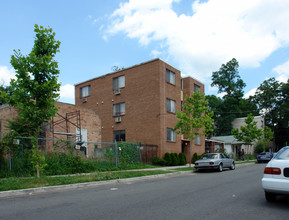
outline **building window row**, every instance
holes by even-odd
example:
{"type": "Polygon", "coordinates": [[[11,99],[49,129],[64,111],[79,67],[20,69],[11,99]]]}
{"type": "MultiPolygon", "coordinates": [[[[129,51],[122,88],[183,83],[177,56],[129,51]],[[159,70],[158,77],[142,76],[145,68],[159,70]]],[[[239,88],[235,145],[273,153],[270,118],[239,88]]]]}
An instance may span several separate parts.
{"type": "Polygon", "coordinates": [[[173,100],[167,98],[166,103],[166,108],[168,112],[175,113],[176,111],[176,102],[173,100]]]}
{"type": "Polygon", "coordinates": [[[166,82],[170,83],[171,84],[175,85],[175,73],[167,69],[166,72],[166,82]]]}
{"type": "Polygon", "coordinates": [[[82,87],[80,89],[80,98],[81,98],[85,97],[90,96],[91,92],[90,85],[82,87]]]}
{"type": "Polygon", "coordinates": [[[125,102],[121,103],[115,104],[113,106],[113,115],[115,116],[124,115],[125,113],[125,102]]]}
{"type": "Polygon", "coordinates": [[[176,141],[176,134],[175,130],[171,128],[167,128],[167,141],[174,142],[176,141]]]}
{"type": "Polygon", "coordinates": [[[121,76],[118,77],[114,78],[113,79],[113,88],[114,90],[117,89],[125,87],[125,75],[121,76]]]}

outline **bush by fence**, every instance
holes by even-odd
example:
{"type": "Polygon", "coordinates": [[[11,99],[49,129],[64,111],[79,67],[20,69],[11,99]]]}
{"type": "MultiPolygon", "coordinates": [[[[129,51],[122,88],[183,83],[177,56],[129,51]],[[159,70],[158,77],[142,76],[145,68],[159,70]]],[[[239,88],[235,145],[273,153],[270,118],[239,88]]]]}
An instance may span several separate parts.
{"type": "Polygon", "coordinates": [[[174,153],[165,153],[163,159],[157,157],[153,157],[152,159],[152,163],[153,165],[166,166],[172,166],[183,165],[187,164],[187,160],[185,154],[183,153],[178,153],[180,154],[174,153]]]}
{"type": "MultiPolygon", "coordinates": [[[[58,175],[80,173],[98,171],[116,170],[119,169],[134,167],[142,162],[142,157],[141,153],[142,149],[140,143],[129,143],[125,142],[119,143],[85,143],[87,147],[80,147],[80,150],[75,150],[76,147],[74,143],[67,140],[57,140],[57,141],[45,139],[42,143],[47,144],[41,148],[43,149],[51,143],[54,143],[54,147],[48,152],[43,152],[45,159],[45,166],[42,173],[46,175],[58,175]],[[94,153],[90,154],[90,158],[87,158],[87,152],[88,146],[94,149],[94,153]]],[[[36,174],[32,164],[32,149],[29,138],[19,138],[20,142],[17,144],[9,143],[8,147],[6,142],[0,142],[1,146],[6,145],[0,148],[0,178],[12,176],[32,176],[36,174]]]]}

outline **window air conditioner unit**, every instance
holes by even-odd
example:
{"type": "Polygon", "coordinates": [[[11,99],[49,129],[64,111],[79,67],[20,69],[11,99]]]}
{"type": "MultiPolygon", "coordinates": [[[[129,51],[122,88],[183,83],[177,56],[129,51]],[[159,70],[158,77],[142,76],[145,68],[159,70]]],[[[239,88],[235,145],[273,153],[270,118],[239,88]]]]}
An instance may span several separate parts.
{"type": "Polygon", "coordinates": [[[119,89],[115,89],[114,92],[115,95],[117,95],[121,94],[121,90],[119,89]]]}
{"type": "Polygon", "coordinates": [[[121,117],[116,117],[115,120],[116,123],[120,123],[121,121],[121,117]]]}
{"type": "Polygon", "coordinates": [[[87,98],[82,98],[82,102],[84,103],[87,102],[87,98]]]}

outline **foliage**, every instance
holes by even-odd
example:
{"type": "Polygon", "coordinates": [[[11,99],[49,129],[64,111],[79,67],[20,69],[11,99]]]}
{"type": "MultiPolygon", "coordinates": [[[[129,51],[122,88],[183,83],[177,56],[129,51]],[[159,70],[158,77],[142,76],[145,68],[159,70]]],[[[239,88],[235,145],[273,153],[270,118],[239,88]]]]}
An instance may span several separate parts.
{"type": "Polygon", "coordinates": [[[262,129],[258,129],[256,120],[255,122],[254,120],[254,116],[251,114],[249,114],[245,120],[246,125],[240,127],[240,131],[238,128],[234,128],[232,131],[232,133],[237,140],[245,142],[245,144],[249,144],[249,145],[256,140],[260,140],[263,134],[263,133],[262,129]]]}
{"type": "Polygon", "coordinates": [[[120,142],[122,143],[117,143],[118,152],[119,160],[119,165],[123,167],[123,166],[127,166],[129,164],[133,164],[139,162],[140,162],[139,152],[138,147],[139,147],[138,144],[134,143],[120,142]]]}
{"type": "Polygon", "coordinates": [[[6,92],[2,92],[2,97],[6,103],[17,108],[18,112],[18,115],[15,120],[11,121],[9,127],[13,129],[23,136],[28,136],[37,137],[41,124],[45,121],[47,121],[56,114],[57,110],[55,106],[56,102],[55,100],[59,95],[57,92],[59,91],[60,85],[57,81],[59,73],[57,61],[54,61],[54,57],[59,50],[60,42],[54,39],[55,33],[53,33],[51,28],[48,29],[41,26],[36,25],[34,30],[36,34],[34,45],[30,54],[24,57],[18,49],[18,51],[14,50],[14,54],[11,58],[11,64],[16,72],[16,79],[12,79],[10,83],[11,95],[6,92]]]}
{"type": "Polygon", "coordinates": [[[261,152],[268,151],[268,145],[267,147],[264,143],[264,140],[259,140],[256,144],[254,149],[254,153],[256,154],[260,154],[261,152]]]}
{"type": "Polygon", "coordinates": [[[183,153],[179,153],[178,158],[179,156],[179,165],[186,165],[187,163],[186,155],[182,152],[183,153]]]}
{"type": "MultiPolygon", "coordinates": [[[[4,84],[0,85],[0,95],[2,92],[8,94],[10,97],[12,94],[10,86],[4,86],[4,84]]],[[[6,102],[4,98],[2,98],[1,94],[0,97],[0,105],[6,104],[6,102]]]]}
{"type": "Polygon", "coordinates": [[[172,163],[172,164],[170,165],[175,166],[179,165],[180,161],[179,162],[179,158],[177,154],[178,153],[171,153],[172,163]]]}
{"type": "Polygon", "coordinates": [[[274,135],[273,131],[267,126],[265,126],[264,129],[264,138],[263,140],[265,149],[266,148],[268,148],[269,142],[273,139],[274,135]]]}
{"type": "Polygon", "coordinates": [[[285,83],[279,83],[274,77],[264,81],[257,89],[255,95],[249,98],[257,105],[259,110],[262,112],[265,119],[265,125],[269,127],[274,133],[274,140],[277,146],[281,147],[285,145],[285,144],[289,142],[289,128],[288,124],[289,118],[289,111],[288,113],[289,105],[289,80],[285,83]]]}
{"type": "Polygon", "coordinates": [[[191,162],[194,163],[202,157],[200,156],[196,153],[194,153],[192,158],[191,162]]]}
{"type": "Polygon", "coordinates": [[[31,151],[32,151],[31,162],[33,166],[37,173],[37,178],[40,178],[40,172],[42,172],[45,167],[46,165],[47,167],[46,161],[45,163],[45,158],[42,154],[37,143],[37,139],[34,139],[31,151]]]}
{"type": "Polygon", "coordinates": [[[213,118],[215,122],[215,135],[220,136],[231,135],[232,127],[232,121],[236,118],[240,117],[244,117],[251,113],[254,115],[259,115],[256,104],[251,101],[252,100],[242,98],[244,93],[243,89],[246,85],[240,77],[238,71],[239,64],[237,60],[234,58],[227,63],[222,65],[219,71],[213,72],[212,77],[212,86],[218,86],[218,93],[223,93],[225,94],[221,99],[213,95],[207,96],[206,97],[208,100],[208,104],[211,110],[215,112],[213,118]]]}
{"type": "Polygon", "coordinates": [[[165,170],[145,170],[143,171],[128,171],[100,172],[92,173],[89,175],[62,176],[54,177],[46,177],[44,176],[39,179],[33,178],[8,178],[0,179],[0,191],[24,189],[42,187],[63,185],[80,183],[100,181],[110,180],[114,180],[126,178],[139,177],[143,176],[163,174],[176,172],[177,171],[165,170]]]}
{"type": "Polygon", "coordinates": [[[191,97],[187,96],[183,105],[183,112],[177,112],[176,117],[179,119],[176,124],[174,128],[179,133],[188,135],[188,139],[192,141],[195,139],[195,134],[206,135],[210,132],[212,132],[212,128],[213,118],[212,120],[213,112],[209,111],[208,103],[205,99],[205,96],[198,91],[193,93],[191,97]]]}
{"type": "Polygon", "coordinates": [[[153,165],[166,166],[166,161],[163,159],[156,157],[152,157],[152,163],[153,165]]]}
{"type": "Polygon", "coordinates": [[[172,155],[169,153],[165,153],[164,158],[162,158],[166,161],[166,165],[168,166],[171,166],[172,164],[172,155]]]}
{"type": "Polygon", "coordinates": [[[218,88],[218,93],[225,93],[225,96],[243,97],[243,89],[246,85],[240,77],[238,72],[238,68],[239,66],[238,62],[234,57],[233,59],[226,63],[227,64],[222,64],[221,69],[220,67],[219,71],[213,72],[212,77],[212,82],[211,86],[217,86],[218,88]]]}

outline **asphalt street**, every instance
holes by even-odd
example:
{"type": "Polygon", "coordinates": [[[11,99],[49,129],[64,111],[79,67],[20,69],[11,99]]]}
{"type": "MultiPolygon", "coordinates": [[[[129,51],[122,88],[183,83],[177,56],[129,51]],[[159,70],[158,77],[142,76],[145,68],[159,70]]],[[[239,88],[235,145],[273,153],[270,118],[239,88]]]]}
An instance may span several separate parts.
{"type": "Polygon", "coordinates": [[[276,203],[267,203],[264,197],[264,193],[261,187],[261,180],[265,164],[252,164],[252,165],[240,167],[233,171],[229,170],[225,170],[221,173],[217,172],[188,173],[180,176],[170,176],[148,180],[115,184],[111,184],[80,189],[14,197],[0,199],[0,219],[117,219],[210,219],[288,219],[289,211],[289,198],[284,196],[277,199],[276,203]]]}

